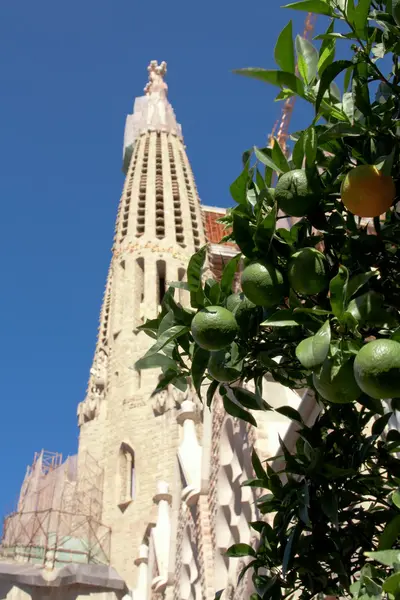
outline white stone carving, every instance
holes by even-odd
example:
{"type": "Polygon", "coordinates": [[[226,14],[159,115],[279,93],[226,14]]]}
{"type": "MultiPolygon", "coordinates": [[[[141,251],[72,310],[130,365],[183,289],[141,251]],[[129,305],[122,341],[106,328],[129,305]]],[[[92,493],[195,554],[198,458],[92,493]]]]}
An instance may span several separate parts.
{"type": "MultiPolygon", "coordinates": [[[[216,518],[216,542],[215,589],[230,589],[230,585],[236,586],[237,578],[238,559],[224,557],[225,551],[234,543],[251,543],[251,531],[248,524],[249,521],[256,520],[255,495],[251,487],[242,487],[243,482],[252,477],[251,452],[245,423],[226,415],[221,430],[219,460],[219,471],[217,477],[217,492],[218,506],[216,518]]],[[[226,590],[224,595],[229,594],[226,590]]]]}
{"type": "Polygon", "coordinates": [[[101,402],[104,398],[107,381],[107,372],[108,358],[107,354],[103,348],[100,348],[96,353],[90,373],[87,396],[84,401],[79,404],[77,409],[78,425],[80,426],[86,422],[91,420],[98,416],[100,409],[101,402]]]}
{"type": "Polygon", "coordinates": [[[107,362],[108,358],[104,350],[101,348],[95,358],[92,368],[90,369],[90,373],[93,384],[96,388],[104,389],[106,385],[107,375],[107,362]]]}
{"type": "Polygon", "coordinates": [[[145,88],[146,95],[135,99],[133,113],[127,116],[125,129],[124,140],[123,153],[134,144],[137,138],[143,133],[150,130],[164,131],[182,138],[182,133],[181,126],[177,123],[174,111],[167,99],[167,93],[168,87],[164,79],[167,64],[163,61],[159,66],[156,60],[151,62],[148,68],[149,74],[149,81],[145,88]]]}
{"type": "Polygon", "coordinates": [[[201,488],[201,479],[202,451],[197,439],[195,426],[196,418],[196,407],[194,402],[190,400],[184,400],[181,405],[181,408],[177,416],[177,420],[183,427],[183,438],[178,450],[178,458],[185,481],[185,486],[182,492],[182,499],[190,506],[197,502],[201,488]]]}
{"type": "Polygon", "coordinates": [[[196,542],[194,539],[193,531],[190,523],[188,522],[184,530],[183,535],[181,551],[181,558],[182,564],[180,576],[180,596],[182,600],[197,600],[202,597],[201,588],[201,584],[198,564],[198,560],[196,542]]]}
{"type": "Polygon", "coordinates": [[[151,534],[154,546],[154,550],[157,566],[158,575],[151,581],[151,587],[155,593],[163,592],[168,582],[168,574],[171,534],[170,509],[170,505],[172,497],[169,491],[169,485],[162,481],[157,483],[157,493],[153,499],[158,505],[158,513],[156,525],[152,530],[151,534]]]}
{"type": "Polygon", "coordinates": [[[149,551],[149,547],[145,544],[141,544],[139,548],[139,557],[135,560],[135,564],[138,568],[139,573],[138,574],[137,585],[133,592],[133,600],[147,600],[148,594],[148,573],[149,551]]]}
{"type": "Polygon", "coordinates": [[[164,80],[164,76],[166,73],[166,64],[164,60],[159,66],[156,61],[151,61],[151,62],[148,68],[149,76],[149,81],[144,90],[149,99],[148,103],[147,122],[148,129],[154,128],[154,119],[157,114],[160,125],[166,126],[166,98],[168,87],[164,80]]]}

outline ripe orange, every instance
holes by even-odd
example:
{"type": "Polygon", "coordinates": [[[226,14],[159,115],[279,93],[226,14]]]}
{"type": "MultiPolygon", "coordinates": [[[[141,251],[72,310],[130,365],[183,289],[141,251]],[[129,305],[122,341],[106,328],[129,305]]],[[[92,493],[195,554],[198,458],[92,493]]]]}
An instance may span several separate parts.
{"type": "Polygon", "coordinates": [[[392,204],[396,194],[395,185],[392,177],[381,173],[376,166],[370,165],[361,165],[349,171],[342,183],[341,190],[341,199],[346,208],[354,214],[361,217],[376,217],[386,212],[392,204]]]}

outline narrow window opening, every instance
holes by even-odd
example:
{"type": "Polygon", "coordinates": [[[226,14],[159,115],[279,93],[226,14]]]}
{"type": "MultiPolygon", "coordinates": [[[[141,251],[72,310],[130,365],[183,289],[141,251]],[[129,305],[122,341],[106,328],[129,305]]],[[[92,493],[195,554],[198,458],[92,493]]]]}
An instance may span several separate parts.
{"type": "Polygon", "coordinates": [[[158,304],[161,305],[163,299],[166,291],[166,265],[165,261],[157,261],[157,268],[158,290],[158,304]]]}
{"type": "MultiPolygon", "coordinates": [[[[185,290],[180,288],[179,291],[179,300],[180,304],[184,306],[188,303],[188,294],[185,290]]],[[[186,270],[183,268],[179,268],[178,271],[178,281],[183,283],[186,279],[186,270]]]]}
{"type": "Polygon", "coordinates": [[[118,459],[119,494],[118,503],[120,507],[123,507],[135,499],[136,493],[136,481],[135,458],[134,452],[128,444],[122,443],[120,447],[118,459]]]}
{"type": "Polygon", "coordinates": [[[141,257],[136,259],[135,266],[134,280],[135,284],[134,312],[134,320],[135,328],[142,324],[144,321],[145,308],[144,307],[144,286],[145,270],[144,259],[145,258],[141,257]]]}

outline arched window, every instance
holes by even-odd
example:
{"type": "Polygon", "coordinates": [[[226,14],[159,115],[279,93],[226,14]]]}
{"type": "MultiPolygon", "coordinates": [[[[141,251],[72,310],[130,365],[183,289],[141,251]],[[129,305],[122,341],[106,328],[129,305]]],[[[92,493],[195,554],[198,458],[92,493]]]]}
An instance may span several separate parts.
{"type": "Polygon", "coordinates": [[[118,459],[118,506],[124,506],[130,503],[135,498],[136,490],[135,455],[131,447],[127,443],[122,443],[120,447],[118,459]]]}

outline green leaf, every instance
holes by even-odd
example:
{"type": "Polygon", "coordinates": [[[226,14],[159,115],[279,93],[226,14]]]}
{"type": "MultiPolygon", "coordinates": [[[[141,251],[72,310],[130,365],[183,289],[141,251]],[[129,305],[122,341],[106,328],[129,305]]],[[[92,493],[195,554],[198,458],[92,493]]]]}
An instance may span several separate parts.
{"type": "Polygon", "coordinates": [[[283,309],[277,311],[271,315],[268,319],[261,323],[261,326],[276,327],[286,327],[299,326],[300,324],[296,319],[294,314],[292,310],[287,309],[283,309]]]}
{"type": "Polygon", "coordinates": [[[353,94],[350,92],[346,92],[343,94],[342,103],[343,109],[350,122],[353,123],[354,121],[354,105],[353,94]]]}
{"type": "Polygon", "coordinates": [[[293,44],[292,25],[292,21],[290,21],[281,32],[279,36],[275,47],[274,54],[275,61],[282,71],[285,71],[294,74],[295,70],[294,48],[293,44]]]}
{"type": "Polygon", "coordinates": [[[223,397],[223,404],[226,412],[232,416],[238,418],[251,424],[257,428],[257,424],[252,414],[242,408],[231,400],[225,395],[223,397]]]}
{"type": "Polygon", "coordinates": [[[258,249],[266,255],[269,251],[270,247],[275,231],[276,225],[277,211],[277,207],[275,203],[269,212],[261,222],[257,225],[254,237],[254,240],[256,244],[258,249]]]}
{"type": "Polygon", "coordinates": [[[304,86],[301,80],[293,74],[289,72],[274,70],[267,70],[260,68],[246,68],[233,71],[236,73],[247,77],[254,78],[281,88],[287,88],[301,97],[304,97],[304,86]]]}
{"type": "Polygon", "coordinates": [[[246,408],[252,410],[260,410],[265,411],[272,410],[272,407],[266,402],[258,395],[244,388],[240,387],[236,387],[234,388],[230,388],[237,401],[246,408]]]}
{"type": "Polygon", "coordinates": [[[156,343],[149,349],[145,355],[142,360],[151,356],[157,353],[165,346],[172,341],[189,332],[189,328],[185,326],[180,325],[176,325],[161,334],[158,338],[156,343]]]}
{"type": "Polygon", "coordinates": [[[191,306],[194,308],[199,308],[203,307],[204,297],[203,290],[202,292],[201,278],[203,266],[206,258],[207,246],[204,246],[191,257],[188,265],[187,274],[188,285],[190,292],[191,306]]]}
{"type": "Polygon", "coordinates": [[[233,200],[239,204],[247,204],[247,191],[249,179],[249,162],[248,160],[242,172],[236,180],[231,184],[230,188],[230,192],[233,200]]]}
{"type": "Polygon", "coordinates": [[[169,384],[173,384],[174,386],[177,382],[178,384],[179,379],[177,379],[177,374],[176,370],[170,369],[168,369],[163,375],[161,379],[162,380],[159,380],[156,387],[153,391],[151,395],[152,397],[162,390],[166,389],[169,384]]]}
{"type": "Polygon", "coordinates": [[[282,576],[285,577],[286,575],[294,553],[293,553],[292,549],[295,538],[297,537],[299,529],[297,525],[291,532],[286,544],[285,547],[282,564],[282,576]]]}
{"type": "Polygon", "coordinates": [[[330,311],[328,311],[324,309],[321,309],[316,306],[310,308],[297,307],[294,309],[294,313],[301,313],[319,315],[330,315],[333,313],[330,311]]]}
{"type": "Polygon", "coordinates": [[[355,65],[352,83],[352,89],[354,105],[358,108],[363,115],[368,116],[372,114],[371,107],[368,84],[368,65],[364,62],[360,62],[355,65]]]}
{"type": "Polygon", "coordinates": [[[353,20],[348,19],[353,23],[356,33],[359,37],[366,38],[366,32],[371,1],[372,0],[359,0],[356,8],[354,11],[353,20]]]}
{"type": "Polygon", "coordinates": [[[271,149],[267,148],[262,150],[254,146],[254,150],[256,157],[260,162],[269,167],[274,171],[279,172],[277,173],[282,173],[282,171],[278,165],[274,163],[274,162],[271,157],[267,154],[268,150],[271,154],[271,149]]]}
{"type": "Polygon", "coordinates": [[[385,551],[365,552],[365,556],[374,560],[378,562],[383,565],[391,567],[396,563],[400,563],[400,550],[383,550],[385,551]]]}
{"type": "Polygon", "coordinates": [[[350,278],[348,282],[346,296],[346,301],[348,301],[372,278],[377,276],[380,273],[377,271],[369,271],[365,273],[358,274],[350,278]]]}
{"type": "Polygon", "coordinates": [[[176,361],[163,354],[154,354],[147,357],[144,357],[138,360],[135,364],[135,369],[139,371],[152,368],[157,368],[161,367],[174,369],[176,372],[177,368],[176,361]]]}
{"type": "Polygon", "coordinates": [[[277,409],[274,411],[292,420],[301,424],[303,424],[303,421],[301,416],[299,412],[293,408],[289,406],[283,406],[277,409]]]}
{"type": "Polygon", "coordinates": [[[149,337],[156,338],[156,334],[158,330],[159,322],[159,318],[157,319],[147,320],[144,324],[137,327],[138,332],[139,331],[144,331],[149,337]]]}
{"type": "MultiPolygon", "coordinates": [[[[318,66],[317,65],[319,75],[321,76],[326,67],[330,65],[334,61],[335,55],[335,39],[329,37],[324,39],[321,45],[319,53],[318,66]]],[[[332,20],[326,32],[328,35],[333,32],[334,26],[334,21],[332,20]]]]}
{"type": "Polygon", "coordinates": [[[326,516],[329,518],[336,528],[338,528],[338,500],[336,494],[332,491],[328,491],[330,492],[324,494],[321,499],[321,507],[326,516]]]}
{"type": "Polygon", "coordinates": [[[301,133],[293,148],[292,156],[292,160],[294,164],[295,168],[299,169],[303,166],[304,154],[304,142],[305,132],[301,132],[301,133]]]}
{"type": "Polygon", "coordinates": [[[297,10],[330,16],[332,16],[332,10],[328,3],[323,0],[303,0],[301,1],[282,6],[282,8],[289,8],[297,10]]]}
{"type": "Polygon", "coordinates": [[[193,356],[191,368],[191,375],[194,387],[201,401],[201,386],[207,366],[210,355],[210,352],[201,348],[196,346],[193,356]]]}
{"type": "Polygon", "coordinates": [[[343,60],[339,60],[327,66],[323,72],[320,80],[319,85],[317,97],[315,103],[315,110],[317,115],[319,112],[320,106],[323,99],[325,93],[329,88],[332,82],[336,77],[340,73],[347,68],[354,67],[353,63],[351,61],[343,60]]]}
{"type": "Polygon", "coordinates": [[[392,412],[389,412],[384,415],[376,420],[373,425],[371,431],[373,435],[381,435],[383,432],[393,414],[392,412]]]}
{"type": "Polygon", "coordinates": [[[242,557],[251,556],[255,557],[256,555],[255,551],[254,550],[250,545],[243,543],[239,543],[232,546],[226,551],[225,556],[232,557],[242,557]]]}
{"type": "Polygon", "coordinates": [[[391,499],[393,503],[398,508],[400,508],[400,491],[398,488],[392,495],[391,499]]]}
{"type": "Polygon", "coordinates": [[[254,226],[252,227],[248,218],[243,217],[233,212],[233,231],[235,240],[237,244],[245,256],[252,257],[255,249],[255,245],[253,237],[254,231],[254,226]]]}
{"type": "Polygon", "coordinates": [[[341,265],[338,274],[330,281],[330,301],[333,313],[336,317],[340,319],[344,312],[346,307],[347,286],[348,284],[349,274],[347,268],[341,265]]]}
{"type": "Polygon", "coordinates": [[[304,148],[306,159],[306,164],[309,168],[313,166],[315,162],[317,156],[318,144],[316,131],[315,127],[311,126],[304,132],[304,148]]]}
{"type": "Polygon", "coordinates": [[[396,572],[387,578],[383,583],[383,590],[387,593],[395,595],[397,597],[398,594],[400,590],[400,572],[396,572]]]}
{"type": "Polygon", "coordinates": [[[253,447],[251,459],[254,472],[259,479],[263,480],[267,477],[266,472],[263,467],[261,462],[254,448],[253,447]]]}
{"type": "Polygon", "coordinates": [[[204,290],[204,294],[209,301],[211,305],[218,305],[219,303],[221,292],[220,284],[216,281],[212,279],[208,279],[205,283],[204,290]]]}
{"type": "Polygon", "coordinates": [[[173,312],[167,312],[161,321],[159,325],[158,332],[158,337],[163,333],[169,329],[176,324],[173,312]]]}
{"type": "Polygon", "coordinates": [[[344,91],[347,91],[349,88],[350,83],[353,72],[353,66],[355,65],[353,65],[347,69],[344,75],[344,83],[343,85],[344,91]]]}
{"type": "Polygon", "coordinates": [[[380,170],[384,176],[385,175],[390,176],[392,172],[396,150],[396,149],[395,145],[392,149],[392,150],[388,156],[386,156],[382,167],[380,170]]]}
{"type": "Polygon", "coordinates": [[[221,290],[224,294],[229,295],[232,293],[232,287],[237,269],[242,256],[241,253],[239,253],[228,261],[224,268],[222,275],[221,282],[220,281],[221,290]]]}
{"type": "Polygon", "coordinates": [[[282,150],[280,145],[277,139],[274,139],[272,145],[272,158],[275,164],[277,164],[281,172],[286,172],[290,171],[290,167],[286,157],[282,150]]]}
{"type": "Polygon", "coordinates": [[[196,292],[201,286],[201,279],[202,269],[205,262],[206,256],[207,246],[203,246],[200,250],[195,253],[190,259],[187,271],[187,276],[189,288],[190,292],[196,292]]]}
{"type": "Polygon", "coordinates": [[[387,523],[383,532],[379,538],[378,550],[386,550],[391,549],[394,545],[400,534],[400,515],[396,515],[389,523],[387,523]]]}
{"type": "Polygon", "coordinates": [[[296,39],[296,48],[298,60],[298,69],[305,83],[309,85],[313,83],[317,76],[318,62],[318,52],[311,42],[297,34],[296,39]]]}
{"type": "Polygon", "coordinates": [[[331,340],[331,331],[329,321],[328,319],[315,335],[301,341],[296,348],[296,356],[303,366],[308,369],[311,369],[323,363],[328,354],[331,340]]]}
{"type": "Polygon", "coordinates": [[[210,384],[207,391],[207,407],[210,407],[215,393],[219,385],[219,382],[214,380],[210,383],[210,384]]]}

